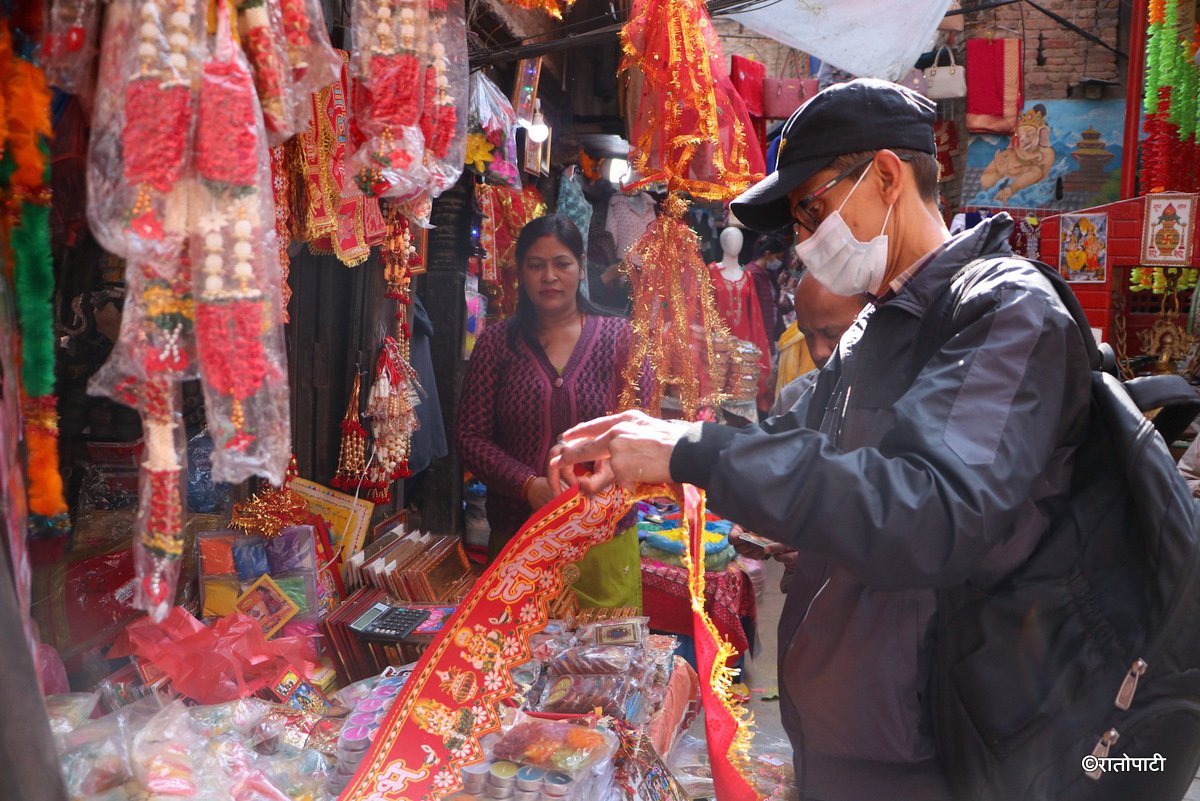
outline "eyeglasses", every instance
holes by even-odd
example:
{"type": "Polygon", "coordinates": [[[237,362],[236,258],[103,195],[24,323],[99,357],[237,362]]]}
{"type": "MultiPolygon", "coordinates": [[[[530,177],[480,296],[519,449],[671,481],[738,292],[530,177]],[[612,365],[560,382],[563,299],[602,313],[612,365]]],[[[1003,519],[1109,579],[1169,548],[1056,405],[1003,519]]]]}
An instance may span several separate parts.
{"type": "MultiPolygon", "coordinates": [[[[798,235],[801,227],[810,234],[815,233],[820,221],[810,207],[815,202],[841,181],[852,176],[874,160],[874,155],[857,163],[796,202],[792,209],[792,214],[796,221],[793,227],[798,235]]],[[[913,158],[906,154],[896,154],[901,161],[909,162],[913,158]]]]}
{"type": "Polygon", "coordinates": [[[799,200],[793,205],[792,214],[796,221],[795,226],[803,229],[810,233],[814,233],[820,222],[810,206],[840,182],[851,176],[873,161],[873,156],[855,164],[851,167],[825,183],[809,194],[799,200]]]}

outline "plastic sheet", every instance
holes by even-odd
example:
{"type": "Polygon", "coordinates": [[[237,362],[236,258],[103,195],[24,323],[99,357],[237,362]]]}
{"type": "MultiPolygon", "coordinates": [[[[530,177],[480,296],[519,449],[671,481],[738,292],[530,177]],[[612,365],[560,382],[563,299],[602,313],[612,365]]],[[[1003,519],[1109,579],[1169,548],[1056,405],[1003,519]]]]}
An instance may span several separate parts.
{"type": "Polygon", "coordinates": [[[246,60],[232,41],[227,12],[222,4],[216,48],[204,66],[199,98],[199,120],[195,148],[195,163],[199,183],[192,206],[189,249],[195,290],[197,348],[209,430],[214,440],[213,475],[216,480],[237,483],[259,474],[277,485],[282,484],[290,457],[290,417],[269,157],[263,123],[246,60]]]}
{"type": "Polygon", "coordinates": [[[96,0],[54,0],[50,3],[43,42],[42,59],[48,82],[67,94],[80,94],[87,86],[95,56],[100,3],[96,0]]]}
{"type": "Polygon", "coordinates": [[[353,151],[347,159],[347,169],[359,191],[372,196],[405,198],[422,191],[429,181],[424,162],[424,136],[420,127],[424,89],[422,49],[429,10],[426,0],[355,0],[352,13],[355,48],[351,60],[351,73],[353,80],[353,151]]]}
{"type": "Polygon", "coordinates": [[[178,7],[160,0],[113,0],[106,12],[98,82],[88,155],[88,219],[93,234],[105,249],[122,257],[175,265],[186,222],[189,190],[187,175],[194,114],[192,80],[204,38],[204,17],[196,3],[178,7]]]}
{"type": "Polygon", "coordinates": [[[253,75],[253,81],[260,105],[269,143],[273,146],[282,143],[297,132],[296,118],[306,98],[299,95],[293,85],[280,9],[277,3],[260,0],[240,0],[236,3],[239,42],[253,75]]]}
{"type": "Polygon", "coordinates": [[[471,74],[465,163],[470,169],[493,183],[506,185],[518,190],[522,187],[517,167],[516,129],[517,119],[510,103],[501,90],[481,72],[471,74]]]}
{"type": "MultiPolygon", "coordinates": [[[[342,58],[331,45],[320,0],[278,0],[286,43],[287,54],[296,91],[305,106],[309,105],[309,96],[318,91],[337,79],[342,68],[342,58]]],[[[298,131],[308,123],[311,110],[302,108],[295,122],[298,131]]]]}
{"type": "Polygon", "coordinates": [[[431,0],[427,27],[423,106],[420,126],[425,140],[425,165],[429,175],[429,193],[434,199],[455,184],[461,175],[466,154],[467,118],[466,112],[469,87],[469,73],[464,0],[431,0]]]}

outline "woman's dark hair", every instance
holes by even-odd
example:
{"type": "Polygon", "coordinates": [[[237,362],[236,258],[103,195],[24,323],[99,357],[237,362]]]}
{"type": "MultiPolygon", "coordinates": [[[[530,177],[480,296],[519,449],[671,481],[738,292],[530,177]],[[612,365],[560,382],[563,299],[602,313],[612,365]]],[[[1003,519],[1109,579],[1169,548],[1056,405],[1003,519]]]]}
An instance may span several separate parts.
{"type": "Polygon", "coordinates": [[[771,234],[767,234],[759,237],[755,242],[752,251],[752,260],[757,260],[768,253],[782,253],[786,250],[782,238],[771,234]]]}
{"type": "MultiPolygon", "coordinates": [[[[584,252],[583,238],[578,228],[572,220],[565,216],[557,214],[549,214],[532,220],[522,229],[515,246],[515,255],[518,266],[518,273],[529,251],[538,240],[548,236],[556,239],[570,251],[580,265],[581,273],[581,282],[576,294],[577,308],[584,314],[598,316],[612,316],[610,312],[590,301],[582,292],[582,278],[586,273],[586,258],[584,252]]],[[[536,339],[536,309],[522,282],[519,287],[517,305],[509,330],[510,343],[515,341],[515,336],[519,332],[528,339],[536,339]]]]}

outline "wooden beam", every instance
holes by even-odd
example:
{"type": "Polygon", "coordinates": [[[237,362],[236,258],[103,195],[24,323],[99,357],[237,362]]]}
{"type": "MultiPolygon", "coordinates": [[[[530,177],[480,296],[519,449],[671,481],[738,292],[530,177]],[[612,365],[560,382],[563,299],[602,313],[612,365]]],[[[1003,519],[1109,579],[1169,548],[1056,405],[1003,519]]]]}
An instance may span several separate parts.
{"type": "Polygon", "coordinates": [[[57,753],[33,663],[21,624],[6,544],[0,542],[0,643],[4,643],[0,650],[0,723],[0,797],[30,801],[66,801],[67,797],[61,774],[57,753]]]}

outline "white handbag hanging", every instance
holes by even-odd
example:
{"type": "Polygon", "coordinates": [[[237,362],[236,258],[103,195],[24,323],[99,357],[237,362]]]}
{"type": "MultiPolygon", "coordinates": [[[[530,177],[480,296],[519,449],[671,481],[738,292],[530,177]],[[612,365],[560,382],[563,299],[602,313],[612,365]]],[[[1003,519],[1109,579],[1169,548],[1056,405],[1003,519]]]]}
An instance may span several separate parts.
{"type": "Polygon", "coordinates": [[[926,94],[930,99],[941,100],[963,98],[967,95],[966,78],[966,68],[957,64],[952,50],[944,45],[939,47],[934,57],[934,65],[925,69],[924,74],[926,82],[926,94]],[[943,51],[949,54],[950,64],[946,66],[938,66],[938,59],[943,51]]]}

